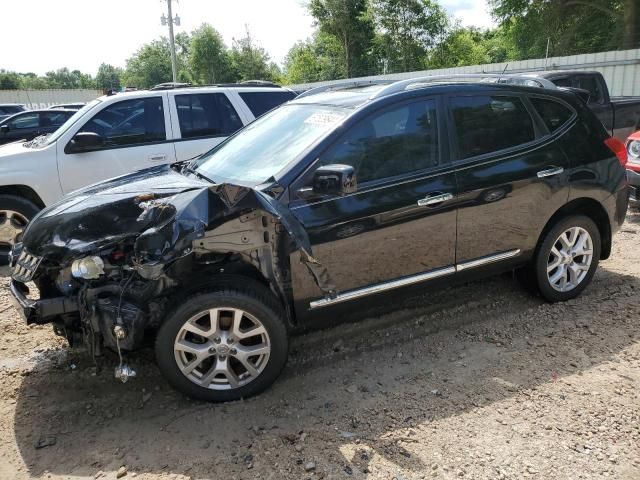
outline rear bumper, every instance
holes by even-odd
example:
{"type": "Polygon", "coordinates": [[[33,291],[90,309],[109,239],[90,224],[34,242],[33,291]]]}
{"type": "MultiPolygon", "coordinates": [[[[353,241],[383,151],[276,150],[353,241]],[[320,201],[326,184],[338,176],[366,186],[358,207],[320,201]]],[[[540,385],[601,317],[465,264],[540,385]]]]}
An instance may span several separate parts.
{"type": "Polygon", "coordinates": [[[9,287],[11,293],[10,298],[13,304],[27,324],[43,324],[50,323],[62,314],[77,312],[79,310],[77,301],[71,298],[64,297],[36,300],[29,299],[27,295],[29,291],[28,287],[22,283],[12,280],[9,287]]]}

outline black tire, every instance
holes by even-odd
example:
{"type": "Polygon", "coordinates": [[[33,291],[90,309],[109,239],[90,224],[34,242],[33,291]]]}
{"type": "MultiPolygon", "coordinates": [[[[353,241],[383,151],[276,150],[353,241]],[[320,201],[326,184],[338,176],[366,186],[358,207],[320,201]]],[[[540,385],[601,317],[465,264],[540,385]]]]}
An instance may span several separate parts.
{"type": "MultiPolygon", "coordinates": [[[[15,195],[0,195],[0,211],[14,211],[20,214],[28,221],[29,221],[42,209],[29,200],[15,195]]],[[[6,264],[11,246],[3,242],[0,246],[0,264],[6,264]]]]}
{"type": "Polygon", "coordinates": [[[288,355],[288,335],[283,310],[276,298],[265,286],[249,279],[242,287],[238,282],[204,293],[197,294],[188,298],[169,314],[158,332],[155,345],[156,358],[161,372],[173,387],[186,395],[196,399],[212,402],[223,402],[236,400],[257,394],[269,387],[277,378],[285,366],[288,355]],[[267,331],[271,349],[266,365],[259,375],[249,382],[236,388],[225,390],[214,390],[195,383],[182,373],[174,354],[174,343],[184,324],[192,317],[203,311],[212,308],[234,308],[243,310],[259,320],[267,331]]]}
{"type": "Polygon", "coordinates": [[[588,217],[581,215],[577,215],[560,219],[542,238],[533,261],[532,272],[538,290],[544,299],[550,302],[566,301],[576,297],[581,294],[591,281],[599,263],[601,251],[601,238],[599,230],[595,223],[588,217]],[[573,227],[580,227],[587,231],[592,241],[592,258],[590,266],[581,281],[571,290],[563,291],[556,290],[552,285],[547,274],[547,265],[553,248],[561,234],[573,227]]]}

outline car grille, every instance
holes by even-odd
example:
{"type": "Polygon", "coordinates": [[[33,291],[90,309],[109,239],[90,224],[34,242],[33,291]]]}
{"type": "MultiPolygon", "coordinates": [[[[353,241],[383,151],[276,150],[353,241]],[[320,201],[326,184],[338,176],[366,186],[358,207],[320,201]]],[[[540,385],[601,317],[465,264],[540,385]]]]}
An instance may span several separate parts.
{"type": "Polygon", "coordinates": [[[30,254],[24,250],[23,250],[13,264],[12,278],[17,281],[25,283],[32,280],[42,260],[42,257],[38,257],[30,254]]]}

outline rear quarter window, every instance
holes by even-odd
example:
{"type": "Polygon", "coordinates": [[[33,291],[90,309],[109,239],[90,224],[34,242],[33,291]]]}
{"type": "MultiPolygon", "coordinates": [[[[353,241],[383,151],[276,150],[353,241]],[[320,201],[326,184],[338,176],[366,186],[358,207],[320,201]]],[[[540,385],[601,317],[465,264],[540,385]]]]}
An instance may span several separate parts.
{"type": "Polygon", "coordinates": [[[552,133],[564,125],[573,115],[573,111],[562,104],[553,100],[533,97],[531,97],[530,100],[532,104],[551,133],[552,133]]]}
{"type": "Polygon", "coordinates": [[[296,97],[296,95],[292,92],[286,90],[279,92],[240,92],[239,94],[242,99],[247,105],[255,117],[258,117],[276,107],[296,97]]]}

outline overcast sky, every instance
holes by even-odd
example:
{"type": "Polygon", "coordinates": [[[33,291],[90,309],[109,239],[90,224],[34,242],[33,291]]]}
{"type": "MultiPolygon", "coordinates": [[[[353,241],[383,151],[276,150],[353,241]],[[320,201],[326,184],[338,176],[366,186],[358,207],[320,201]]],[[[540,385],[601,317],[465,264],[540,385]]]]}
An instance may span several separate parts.
{"type": "MultiPolygon", "coordinates": [[[[142,44],[167,33],[167,28],[160,25],[160,18],[167,3],[162,0],[3,0],[0,8],[1,18],[2,45],[0,49],[0,69],[41,74],[65,66],[95,75],[98,67],[102,62],[124,67],[126,61],[142,44]]],[[[244,24],[248,25],[253,37],[264,47],[276,62],[281,63],[292,44],[311,35],[313,19],[306,12],[304,0],[174,0],[174,11],[180,15],[182,25],[175,30],[189,32],[204,22],[212,24],[230,45],[233,38],[244,36],[244,24]]],[[[441,0],[441,4],[465,25],[491,26],[492,22],[484,0],[441,0]]]]}

